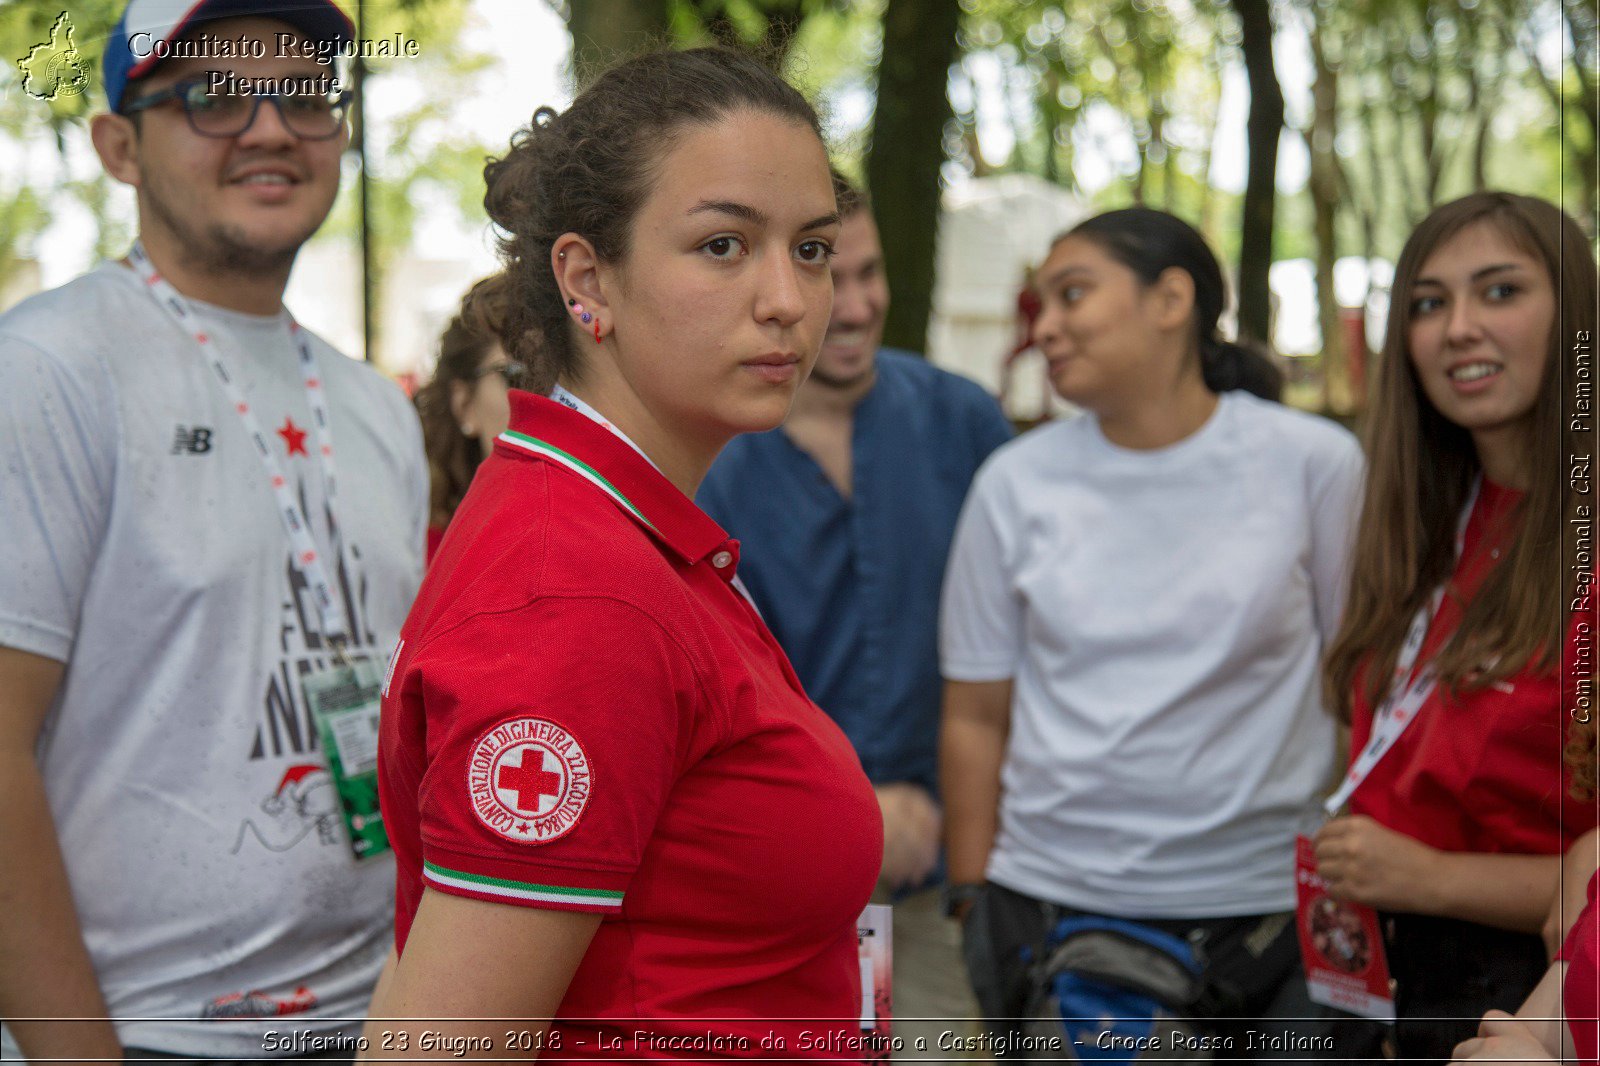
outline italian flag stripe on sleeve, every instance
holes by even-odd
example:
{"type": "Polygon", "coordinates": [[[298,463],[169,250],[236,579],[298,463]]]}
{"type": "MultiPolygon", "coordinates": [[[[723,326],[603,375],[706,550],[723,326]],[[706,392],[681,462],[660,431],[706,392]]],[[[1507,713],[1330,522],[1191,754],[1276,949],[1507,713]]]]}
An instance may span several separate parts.
{"type": "Polygon", "coordinates": [[[618,891],[529,883],[456,871],[424,862],[424,879],[441,886],[515,900],[588,906],[606,908],[620,908],[625,893],[618,891]]]}

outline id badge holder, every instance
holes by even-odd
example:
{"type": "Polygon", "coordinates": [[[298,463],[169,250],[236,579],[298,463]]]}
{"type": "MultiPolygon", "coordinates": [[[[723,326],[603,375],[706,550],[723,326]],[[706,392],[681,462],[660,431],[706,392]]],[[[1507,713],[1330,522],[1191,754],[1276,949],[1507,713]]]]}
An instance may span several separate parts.
{"type": "Polygon", "coordinates": [[[341,660],[304,678],[303,687],[340,800],[350,848],[357,859],[367,859],[381,854],[390,848],[380,810],[377,777],[379,738],[379,715],[382,681],[377,666],[367,659],[341,660]]]}
{"type": "Polygon", "coordinates": [[[892,1046],[892,906],[885,904],[868,904],[857,921],[858,957],[861,985],[861,1014],[859,1024],[862,1032],[861,1057],[862,1061],[889,1060],[892,1046]]]}
{"type": "Polygon", "coordinates": [[[1296,838],[1296,922],[1309,997],[1313,1002],[1369,1018],[1393,1022],[1396,1016],[1378,914],[1371,906],[1333,899],[1328,893],[1326,881],[1318,874],[1311,839],[1302,834],[1296,838]]]}

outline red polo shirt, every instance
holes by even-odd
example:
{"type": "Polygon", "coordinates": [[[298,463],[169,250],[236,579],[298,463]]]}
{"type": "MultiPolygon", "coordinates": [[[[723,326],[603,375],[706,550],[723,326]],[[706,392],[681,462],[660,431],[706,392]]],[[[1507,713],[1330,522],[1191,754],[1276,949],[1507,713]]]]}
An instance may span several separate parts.
{"type": "Polygon", "coordinates": [[[596,1024],[556,1023],[563,1056],[625,1059],[774,1054],[762,1037],[782,1036],[790,1054],[816,1057],[821,1033],[860,1037],[856,921],[874,886],[882,855],[881,818],[870,786],[844,734],[806,696],[785,655],[733,581],[739,546],[624,441],[583,415],[531,393],[513,392],[511,429],[478,472],[406,622],[384,694],[380,779],[383,810],[398,866],[397,943],[402,952],[423,888],[514,905],[585,911],[605,915],[557,1013],[596,1024]]]}
{"type": "MultiPolygon", "coordinates": [[[[1560,854],[1596,822],[1595,807],[1570,799],[1563,757],[1568,723],[1557,672],[1524,671],[1482,689],[1449,693],[1441,686],[1430,695],[1412,723],[1351,797],[1350,809],[1440,850],[1464,853],[1560,854]]],[[[1462,555],[1440,608],[1431,623],[1419,659],[1419,666],[1437,652],[1459,624],[1464,608],[1498,560],[1495,551],[1507,541],[1503,532],[1522,493],[1485,481],[1464,534],[1462,555]]],[[[1359,685],[1353,703],[1351,752],[1360,753],[1370,736],[1373,710],[1359,685]]],[[[1578,620],[1575,616],[1568,638],[1576,641],[1578,620]]]]}
{"type": "Polygon", "coordinates": [[[1562,1014],[1567,1021],[1579,1062],[1588,1066],[1593,1066],[1600,1055],[1600,968],[1600,913],[1595,905],[1598,874],[1591,878],[1588,887],[1588,903],[1570,930],[1561,949],[1555,957],[1557,961],[1567,961],[1568,968],[1563,987],[1562,1014]]]}

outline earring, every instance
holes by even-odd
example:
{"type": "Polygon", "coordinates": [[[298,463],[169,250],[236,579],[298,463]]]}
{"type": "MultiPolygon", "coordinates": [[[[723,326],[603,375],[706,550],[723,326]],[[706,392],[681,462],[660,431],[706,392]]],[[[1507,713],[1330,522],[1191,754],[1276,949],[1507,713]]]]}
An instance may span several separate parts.
{"type": "Polygon", "coordinates": [[[593,315],[585,309],[582,304],[573,299],[568,300],[569,305],[575,313],[579,314],[581,322],[586,325],[590,323],[593,319],[593,315]]]}
{"type": "Polygon", "coordinates": [[[601,325],[597,318],[594,322],[594,338],[597,344],[602,342],[601,331],[601,325]]]}

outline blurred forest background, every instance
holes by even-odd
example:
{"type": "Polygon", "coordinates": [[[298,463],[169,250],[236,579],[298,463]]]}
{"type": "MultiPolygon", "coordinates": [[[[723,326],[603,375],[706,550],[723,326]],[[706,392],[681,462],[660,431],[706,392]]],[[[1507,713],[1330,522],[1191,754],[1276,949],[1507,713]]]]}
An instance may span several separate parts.
{"type": "MultiPolygon", "coordinates": [[[[730,39],[767,48],[823,109],[841,167],[870,186],[888,255],[893,296],[887,343],[924,351],[931,310],[942,189],[972,178],[1027,173],[1071,192],[1090,210],[1139,202],[1177,212],[1205,232],[1236,278],[1240,335],[1270,340],[1269,276],[1273,262],[1299,258],[1314,263],[1318,350],[1295,360],[1302,403],[1338,414],[1350,411],[1358,399],[1361,331],[1342,328],[1334,278],[1339,260],[1392,261],[1411,226],[1434,205],[1475,189],[1498,186],[1562,203],[1593,235],[1597,192],[1597,0],[565,0],[549,5],[571,38],[511,52],[559,56],[567,90],[615,56],[663,39],[681,46],[730,39]],[[1222,106],[1229,78],[1247,89],[1247,107],[1222,106]],[[1228,165],[1244,172],[1243,188],[1225,188],[1216,174],[1228,165]]],[[[365,246],[366,351],[381,358],[384,341],[370,311],[431,213],[449,212],[460,227],[483,228],[481,165],[509,136],[479,136],[461,118],[495,89],[496,54],[466,44],[475,0],[363,0],[359,14],[368,39],[402,34],[419,42],[421,59],[373,62],[360,72],[369,103],[388,91],[403,104],[389,108],[381,128],[358,119],[344,195],[322,238],[365,246]]],[[[57,215],[68,206],[91,217],[96,256],[121,255],[131,236],[132,216],[94,166],[83,167],[87,113],[100,103],[99,53],[122,0],[5,0],[0,11],[0,271],[0,307],[10,302],[57,215]],[[91,91],[45,103],[20,92],[17,59],[45,39],[65,8],[94,81],[91,91]]],[[[1387,275],[1369,268],[1367,286],[1380,288],[1387,275]]]]}

